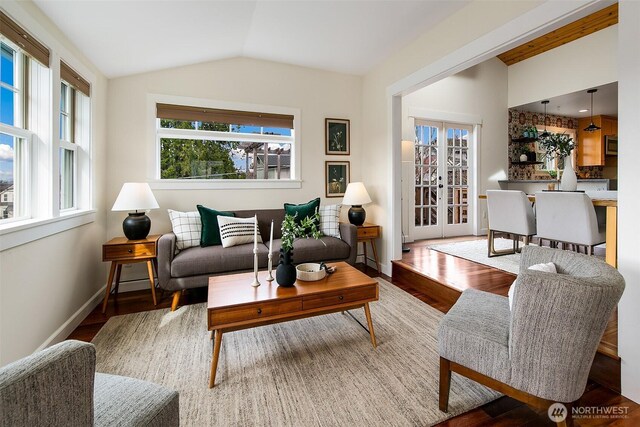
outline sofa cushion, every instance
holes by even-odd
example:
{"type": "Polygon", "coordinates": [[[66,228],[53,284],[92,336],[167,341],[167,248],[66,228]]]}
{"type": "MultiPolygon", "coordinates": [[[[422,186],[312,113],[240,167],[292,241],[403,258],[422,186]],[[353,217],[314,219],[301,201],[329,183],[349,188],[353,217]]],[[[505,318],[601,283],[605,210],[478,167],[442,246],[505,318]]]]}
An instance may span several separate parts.
{"type": "Polygon", "coordinates": [[[441,321],[438,332],[438,344],[440,356],[505,383],[509,381],[511,374],[509,354],[509,323],[510,315],[508,299],[498,295],[470,289],[464,291],[458,300],[441,321]]]}
{"type": "Polygon", "coordinates": [[[256,218],[239,218],[222,216],[218,216],[218,221],[220,229],[220,234],[222,242],[222,247],[227,248],[256,241],[258,243],[262,243],[261,235],[258,229],[256,218]]]}
{"type": "Polygon", "coordinates": [[[106,374],[95,373],[94,400],[94,426],[175,426],[179,426],[179,393],[156,384],[136,379],[106,374]]]}
{"type": "Polygon", "coordinates": [[[297,205],[288,203],[284,204],[285,213],[288,215],[295,216],[296,223],[300,224],[301,221],[308,217],[312,217],[319,209],[320,203],[320,199],[319,197],[306,203],[297,205]]]}
{"type": "Polygon", "coordinates": [[[201,232],[202,228],[200,215],[198,211],[188,212],[181,212],[168,209],[168,212],[172,226],[173,233],[176,235],[176,248],[178,251],[199,245],[200,243],[201,232]]]}
{"type": "MultiPolygon", "coordinates": [[[[332,237],[325,236],[318,239],[308,238],[295,240],[293,252],[293,262],[297,264],[305,262],[314,262],[334,260],[348,258],[351,250],[351,248],[347,243],[340,239],[332,237]]],[[[281,239],[274,240],[273,247],[273,251],[277,253],[281,247],[281,239]]],[[[276,259],[274,256],[274,265],[277,265],[276,259]]]]}
{"type": "MultiPolygon", "coordinates": [[[[171,264],[171,277],[184,277],[208,274],[216,274],[241,270],[249,270],[253,268],[253,243],[249,243],[227,248],[221,246],[195,247],[185,250],[176,255],[171,264]]],[[[262,268],[267,265],[267,256],[268,248],[263,244],[258,244],[258,252],[259,266],[262,268]]],[[[277,258],[274,258],[274,264],[277,264],[277,258]]]]}
{"type": "Polygon", "coordinates": [[[208,246],[221,245],[221,240],[219,226],[217,216],[227,216],[232,217],[236,215],[232,212],[218,211],[201,205],[197,205],[197,208],[200,214],[202,224],[202,228],[200,242],[200,246],[204,247],[208,246]]]}
{"type": "Polygon", "coordinates": [[[335,205],[328,205],[320,207],[320,230],[323,235],[333,237],[340,238],[340,228],[339,224],[341,205],[337,204],[335,205]]]}

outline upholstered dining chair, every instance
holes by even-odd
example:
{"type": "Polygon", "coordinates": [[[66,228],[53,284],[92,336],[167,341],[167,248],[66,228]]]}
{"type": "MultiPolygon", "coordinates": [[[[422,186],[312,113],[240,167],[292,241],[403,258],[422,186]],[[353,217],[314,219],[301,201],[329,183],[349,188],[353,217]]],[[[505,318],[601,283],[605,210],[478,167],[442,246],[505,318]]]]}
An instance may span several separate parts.
{"type": "Polygon", "coordinates": [[[179,399],[178,392],[141,380],[95,372],[96,354],[92,344],[72,340],[68,340],[0,368],[0,426],[14,427],[65,426],[154,426],[166,427],[179,425],[179,399]]]}
{"type": "Polygon", "coordinates": [[[487,202],[489,229],[488,236],[488,256],[490,257],[511,254],[519,252],[519,242],[520,236],[524,236],[524,246],[528,245],[532,236],[536,234],[536,222],[533,208],[525,193],[521,191],[507,190],[487,190],[487,202]],[[502,232],[512,234],[513,248],[505,250],[496,250],[494,236],[496,232],[502,232]]]}
{"type": "Polygon", "coordinates": [[[599,219],[590,197],[584,193],[572,192],[537,192],[536,197],[536,220],[537,234],[541,241],[548,240],[552,246],[558,242],[572,245],[577,248],[581,246],[586,247],[586,254],[592,254],[594,246],[604,243],[606,239],[605,234],[605,222],[599,219]]]}
{"type": "Polygon", "coordinates": [[[514,283],[513,304],[511,308],[507,297],[474,290],[465,290],[455,304],[443,318],[438,330],[438,343],[440,359],[440,410],[447,412],[451,371],[455,372],[528,404],[547,410],[555,402],[564,403],[570,416],[572,404],[581,397],[585,389],[591,364],[608,321],[624,290],[624,280],[617,270],[597,258],[568,251],[527,245],[522,249],[519,275],[514,283]],[[558,274],[528,269],[533,265],[550,262],[554,263],[558,274]]]}

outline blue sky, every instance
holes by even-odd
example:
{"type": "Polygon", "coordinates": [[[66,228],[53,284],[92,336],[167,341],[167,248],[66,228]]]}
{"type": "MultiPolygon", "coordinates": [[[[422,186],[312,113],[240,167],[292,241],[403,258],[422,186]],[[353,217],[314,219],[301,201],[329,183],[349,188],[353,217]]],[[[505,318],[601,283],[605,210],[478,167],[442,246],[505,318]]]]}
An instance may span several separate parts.
{"type": "MultiPolygon", "coordinates": [[[[13,138],[5,134],[0,134],[0,180],[6,180],[13,181],[13,138]]],[[[11,90],[4,88],[0,88],[0,122],[10,125],[14,125],[14,97],[11,90]]],[[[11,54],[5,50],[3,46],[0,62],[0,77],[2,82],[13,86],[13,58],[11,54]]]]}

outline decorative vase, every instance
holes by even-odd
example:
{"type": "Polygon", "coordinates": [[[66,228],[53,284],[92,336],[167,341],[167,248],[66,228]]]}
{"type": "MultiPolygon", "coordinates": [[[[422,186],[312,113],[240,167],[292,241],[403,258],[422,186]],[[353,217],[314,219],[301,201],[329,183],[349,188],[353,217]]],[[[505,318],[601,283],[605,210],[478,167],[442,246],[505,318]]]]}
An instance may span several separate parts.
{"type": "Polygon", "coordinates": [[[520,156],[520,160],[521,162],[525,162],[529,160],[528,159],[527,154],[521,154],[520,156]]]}
{"type": "Polygon", "coordinates": [[[291,250],[285,252],[280,248],[279,263],[276,269],[276,280],[279,286],[286,287],[292,287],[296,281],[296,270],[293,264],[293,251],[291,250]]]}
{"type": "Polygon", "coordinates": [[[571,155],[565,157],[564,162],[564,168],[562,174],[560,185],[560,189],[563,191],[577,191],[577,177],[572,164],[571,159],[571,155]]]}

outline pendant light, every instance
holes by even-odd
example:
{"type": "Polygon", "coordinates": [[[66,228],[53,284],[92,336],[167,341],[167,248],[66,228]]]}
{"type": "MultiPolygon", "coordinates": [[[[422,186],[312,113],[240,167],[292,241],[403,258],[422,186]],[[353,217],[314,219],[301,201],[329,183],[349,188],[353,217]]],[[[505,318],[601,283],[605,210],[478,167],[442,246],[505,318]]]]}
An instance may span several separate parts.
{"type": "Polygon", "coordinates": [[[546,128],[547,110],[547,104],[551,101],[547,100],[541,101],[541,102],[544,106],[544,131],[538,137],[544,139],[549,137],[550,135],[546,128]]]}
{"type": "Polygon", "coordinates": [[[597,126],[593,123],[593,94],[598,91],[596,90],[598,89],[590,89],[586,92],[591,95],[591,111],[590,109],[591,116],[591,120],[589,126],[588,126],[583,130],[589,132],[593,132],[597,130],[600,130],[601,128],[597,126]]]}

